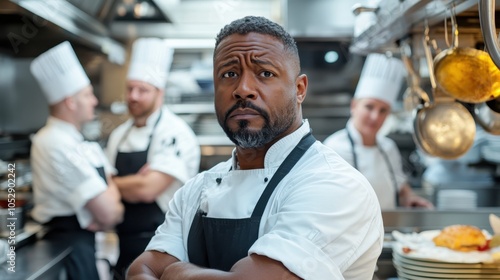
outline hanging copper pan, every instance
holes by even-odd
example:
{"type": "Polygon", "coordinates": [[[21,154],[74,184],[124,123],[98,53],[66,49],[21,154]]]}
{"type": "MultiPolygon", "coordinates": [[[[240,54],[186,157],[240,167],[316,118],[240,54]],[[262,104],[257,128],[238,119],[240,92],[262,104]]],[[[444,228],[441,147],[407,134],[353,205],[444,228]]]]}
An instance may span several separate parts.
{"type": "Polygon", "coordinates": [[[458,29],[453,11],[451,16],[452,36],[452,44],[450,48],[439,53],[434,60],[434,72],[438,87],[445,93],[455,98],[460,101],[470,103],[482,103],[500,97],[500,71],[495,64],[488,53],[484,51],[471,48],[458,47],[458,29]]]}
{"type": "Polygon", "coordinates": [[[429,47],[428,26],[424,40],[424,48],[429,69],[429,74],[433,92],[432,93],[434,102],[415,111],[414,118],[414,138],[417,145],[426,153],[432,156],[448,159],[455,159],[466,153],[471,147],[474,141],[476,129],[474,119],[467,109],[462,105],[443,93],[437,88],[433,71],[432,55],[429,47]]]}

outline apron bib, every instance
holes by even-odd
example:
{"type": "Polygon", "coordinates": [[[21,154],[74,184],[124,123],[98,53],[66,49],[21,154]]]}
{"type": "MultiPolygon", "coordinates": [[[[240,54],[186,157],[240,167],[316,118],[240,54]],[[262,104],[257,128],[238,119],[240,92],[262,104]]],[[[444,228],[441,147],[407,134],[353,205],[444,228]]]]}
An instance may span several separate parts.
{"type": "MultiPolygon", "coordinates": [[[[70,242],[72,250],[65,262],[65,267],[68,279],[71,280],[76,280],[99,279],[98,270],[97,272],[95,253],[95,233],[81,228],[76,216],[77,215],[65,216],[55,217],[48,222],[44,224],[48,229],[47,233],[44,235],[44,239],[58,241],[70,242]]],[[[100,176],[107,183],[103,166],[96,169],[100,176]]]]}
{"type": "Polygon", "coordinates": [[[277,185],[289,172],[311,145],[317,140],[309,133],[301,139],[301,140],[280,166],[269,182],[256,205],[252,213],[251,217],[240,219],[208,218],[206,214],[199,209],[195,215],[190,230],[187,243],[189,260],[192,263],[204,267],[222,270],[229,271],[236,262],[248,255],[248,250],[258,238],[258,233],[262,216],[269,199],[277,185]]]}
{"type": "MultiPolygon", "coordinates": [[[[122,223],[116,226],[116,231],[119,238],[119,246],[120,254],[114,269],[114,279],[125,279],[125,271],[135,258],[139,256],[145,249],[150,240],[154,235],[156,229],[165,220],[165,215],[156,202],[150,203],[130,203],[122,200],[125,209],[122,223]]],[[[117,176],[124,176],[137,173],[147,162],[147,157],[153,135],[158,123],[161,118],[162,113],[161,110],[159,116],[153,127],[146,150],[133,152],[117,152],[115,167],[118,171],[117,176]]],[[[129,133],[130,128],[119,143],[117,149],[129,133]]]]}

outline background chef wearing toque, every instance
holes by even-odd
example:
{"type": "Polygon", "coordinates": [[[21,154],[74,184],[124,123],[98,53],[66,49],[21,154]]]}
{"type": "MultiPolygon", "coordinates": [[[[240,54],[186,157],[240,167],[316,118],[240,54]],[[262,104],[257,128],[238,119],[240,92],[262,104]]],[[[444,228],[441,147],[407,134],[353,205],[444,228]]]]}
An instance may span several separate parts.
{"type": "Polygon", "coordinates": [[[362,173],[370,182],[376,193],[382,209],[392,209],[397,206],[434,208],[432,204],[425,199],[414,194],[402,169],[402,159],[397,146],[393,140],[378,133],[387,117],[391,113],[391,109],[399,94],[405,73],[405,69],[401,60],[381,54],[374,53],[367,56],[350,108],[351,116],[347,123],[346,128],[336,132],[324,140],[324,144],[332,148],[348,162],[362,173]]]}
{"type": "Polygon", "coordinates": [[[31,65],[31,71],[41,87],[49,104],[50,115],[45,126],[38,131],[32,140],[31,161],[33,176],[34,208],[31,214],[35,220],[47,226],[48,230],[44,238],[61,242],[71,242],[73,248],[65,265],[69,279],[98,279],[95,255],[95,239],[94,232],[112,228],[122,220],[123,210],[118,189],[111,179],[112,168],[99,145],[95,143],[86,142],[80,132],[82,125],[94,118],[94,108],[97,104],[97,100],[93,93],[93,89],[69,42],[63,42],[34,59],[31,65]]]}
{"type": "Polygon", "coordinates": [[[168,73],[173,57],[173,50],[167,47],[163,40],[155,38],[140,38],[133,43],[130,66],[127,76],[127,87],[126,100],[131,118],[113,131],[110,136],[107,147],[107,156],[118,172],[113,179],[121,192],[125,207],[124,221],[116,229],[119,239],[120,254],[115,269],[115,278],[124,279],[124,271],[136,257],[142,253],[158,226],[163,223],[168,202],[179,187],[189,179],[198,173],[200,162],[200,148],[194,133],[187,123],[164,106],[164,90],[168,73]]]}

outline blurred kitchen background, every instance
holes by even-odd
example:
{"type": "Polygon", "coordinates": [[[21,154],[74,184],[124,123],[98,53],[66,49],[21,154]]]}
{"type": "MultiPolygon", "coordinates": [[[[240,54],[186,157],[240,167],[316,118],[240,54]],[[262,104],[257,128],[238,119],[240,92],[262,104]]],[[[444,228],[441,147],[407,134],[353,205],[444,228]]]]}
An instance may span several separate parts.
{"type": "MultiPolygon", "coordinates": [[[[429,91],[428,71],[425,65],[421,42],[424,19],[431,25],[431,36],[444,47],[445,33],[442,22],[448,17],[451,5],[455,6],[460,34],[460,46],[480,47],[484,46],[477,10],[477,1],[329,0],[235,0],[229,1],[207,0],[55,0],[45,1],[23,0],[0,0],[0,131],[0,159],[10,162],[27,158],[29,154],[30,136],[44,124],[48,113],[47,107],[38,85],[29,72],[30,60],[64,40],[70,41],[92,82],[99,101],[97,119],[85,127],[84,133],[88,139],[98,141],[104,146],[111,130],[127,118],[123,101],[129,50],[134,38],[151,36],[164,38],[175,51],[166,93],[166,105],[187,120],[199,137],[203,155],[201,170],[207,169],[229,155],[232,146],[223,133],[214,116],[212,77],[212,55],[215,35],[222,26],[234,19],[247,15],[265,16],[283,25],[296,38],[302,62],[302,69],[310,78],[308,94],[304,107],[304,115],[310,122],[316,136],[319,140],[344,127],[349,115],[349,105],[366,55],[371,52],[386,52],[398,56],[400,40],[408,40],[412,48],[412,58],[422,77],[422,87],[429,91]]],[[[404,159],[404,169],[410,177],[413,188],[421,188],[421,175],[425,168],[421,153],[414,144],[411,112],[404,110],[402,101],[406,85],[401,90],[400,102],[384,129],[398,144],[404,159]]],[[[498,204],[498,196],[487,196],[486,205],[498,204]]]]}
{"type": "MultiPolygon", "coordinates": [[[[442,49],[446,49],[443,22],[449,15],[450,7],[455,6],[460,34],[460,45],[484,49],[484,41],[479,23],[477,1],[385,0],[232,0],[228,1],[210,0],[48,0],[44,1],[24,0],[0,0],[0,159],[6,162],[26,161],[29,157],[30,138],[45,122],[49,110],[39,87],[29,71],[29,65],[32,59],[62,41],[70,40],[94,87],[95,93],[99,100],[96,120],[83,128],[87,139],[99,141],[104,147],[112,129],[127,119],[126,108],[123,103],[129,51],[132,43],[137,37],[162,37],[175,51],[166,92],[166,104],[190,124],[198,136],[202,149],[201,171],[228,157],[232,149],[232,143],[228,141],[215,119],[213,105],[212,57],[214,38],[221,27],[234,19],[247,15],[257,15],[269,18],[283,25],[297,39],[303,71],[310,79],[308,95],[303,107],[305,117],[309,119],[315,135],[320,140],[344,127],[349,115],[349,107],[366,55],[372,51],[400,55],[400,45],[403,40],[409,43],[412,49],[412,59],[422,78],[421,85],[425,90],[431,91],[421,43],[424,21],[428,22],[432,37],[442,49]]],[[[400,101],[383,131],[398,143],[404,160],[403,165],[413,187],[422,192],[421,176],[425,168],[422,152],[416,148],[413,138],[412,113],[404,109],[403,102],[404,85],[401,89],[400,101]]],[[[481,206],[499,206],[499,167],[494,164],[488,167],[494,180],[482,191],[477,190],[481,206]]],[[[496,29],[500,25],[496,11],[496,29]]],[[[433,196],[432,190],[426,195],[433,196]]]]}
{"type": "MultiPolygon", "coordinates": [[[[65,40],[70,41],[93,84],[95,93],[99,100],[96,120],[88,124],[83,131],[87,139],[98,141],[104,148],[111,130],[128,118],[124,102],[125,80],[132,41],[139,37],[163,37],[168,46],[174,49],[174,57],[166,92],[166,104],[189,123],[197,134],[202,150],[201,170],[205,170],[217,163],[228,158],[233,148],[216,121],[213,104],[212,57],[215,34],[226,24],[235,19],[248,15],[264,16],[282,24],[296,39],[301,57],[302,71],[309,76],[308,96],[303,106],[304,116],[309,120],[316,138],[323,140],[329,135],[344,127],[349,115],[349,107],[366,55],[372,52],[386,53],[401,57],[401,44],[409,44],[411,51],[411,60],[421,78],[421,88],[430,93],[429,72],[425,62],[422,40],[425,22],[430,26],[430,37],[435,41],[436,48],[447,49],[445,21],[454,7],[460,32],[460,46],[485,49],[485,42],[478,15],[478,2],[484,0],[209,0],[0,0],[0,199],[6,196],[8,163],[16,163],[18,201],[25,201],[29,211],[31,184],[31,172],[29,160],[30,138],[45,122],[48,115],[47,104],[37,83],[28,69],[33,58],[65,40]]],[[[430,158],[415,145],[413,131],[413,112],[405,109],[404,94],[409,84],[403,84],[399,101],[382,131],[395,140],[403,156],[403,168],[416,192],[436,202],[438,190],[459,189],[471,191],[475,199],[476,212],[469,209],[456,209],[452,211],[429,211],[400,209],[383,213],[386,232],[390,233],[394,229],[406,232],[434,229],[453,223],[468,223],[484,228],[490,227],[485,215],[500,208],[500,147],[490,149],[489,157],[481,158],[473,164],[463,165],[466,169],[486,174],[487,180],[479,180],[474,177],[450,184],[432,185],[422,183],[422,175],[430,158]]],[[[396,275],[391,259],[389,239],[379,260],[377,276],[382,279],[396,275]]],[[[500,1],[497,1],[494,14],[496,33],[500,32],[500,1]]],[[[20,226],[20,232],[37,232],[20,226]]],[[[24,215],[19,214],[19,222],[22,226],[24,215]]],[[[113,244],[116,240],[99,244],[113,244]]],[[[99,253],[107,249],[98,248],[99,253]]]]}

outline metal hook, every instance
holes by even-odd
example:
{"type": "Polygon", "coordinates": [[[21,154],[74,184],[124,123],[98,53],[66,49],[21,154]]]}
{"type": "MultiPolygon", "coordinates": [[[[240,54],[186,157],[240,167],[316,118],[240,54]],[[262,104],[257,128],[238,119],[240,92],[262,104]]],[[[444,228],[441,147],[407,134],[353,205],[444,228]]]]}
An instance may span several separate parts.
{"type": "Polygon", "coordinates": [[[450,41],[449,40],[447,18],[444,19],[444,25],[445,41],[448,48],[454,48],[458,47],[458,28],[456,18],[456,13],[455,6],[454,2],[452,6],[450,9],[450,22],[452,29],[452,45],[450,45],[450,41]]]}

